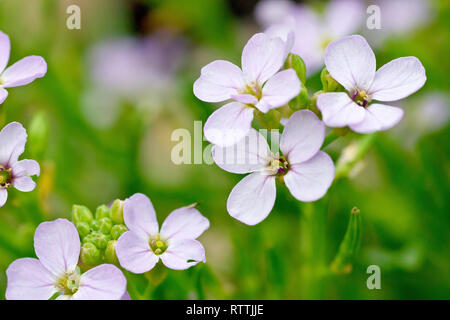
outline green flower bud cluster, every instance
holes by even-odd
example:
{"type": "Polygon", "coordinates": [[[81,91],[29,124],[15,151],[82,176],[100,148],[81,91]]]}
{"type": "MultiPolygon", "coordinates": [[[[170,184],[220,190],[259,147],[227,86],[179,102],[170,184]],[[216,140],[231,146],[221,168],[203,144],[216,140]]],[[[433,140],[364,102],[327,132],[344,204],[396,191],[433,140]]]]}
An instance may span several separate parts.
{"type": "Polygon", "coordinates": [[[115,200],[109,209],[105,204],[100,206],[96,209],[95,216],[86,206],[74,205],[72,209],[72,219],[79,233],[82,245],[80,256],[82,264],[88,268],[104,263],[110,263],[117,264],[118,262],[115,251],[117,241],[120,236],[129,229],[124,225],[123,214],[123,201],[119,200],[115,200]]]}

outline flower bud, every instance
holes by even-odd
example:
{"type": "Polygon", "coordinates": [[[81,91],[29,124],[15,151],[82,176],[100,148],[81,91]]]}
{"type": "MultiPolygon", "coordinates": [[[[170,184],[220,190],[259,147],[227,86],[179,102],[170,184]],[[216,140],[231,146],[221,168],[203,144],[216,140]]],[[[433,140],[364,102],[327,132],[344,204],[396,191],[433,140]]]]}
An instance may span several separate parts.
{"type": "Polygon", "coordinates": [[[102,218],[109,218],[110,216],[110,209],[105,205],[101,205],[96,209],[95,218],[98,220],[102,218]]]}
{"type": "Polygon", "coordinates": [[[320,77],[322,84],[324,93],[325,92],[332,92],[339,91],[337,90],[341,87],[339,83],[333,78],[331,76],[326,68],[324,68],[321,73],[320,77]]]}
{"type": "Polygon", "coordinates": [[[88,223],[86,222],[78,222],[80,223],[76,223],[76,227],[78,231],[81,238],[85,237],[87,235],[90,233],[90,227],[88,223]]]}
{"type": "Polygon", "coordinates": [[[119,238],[124,232],[128,231],[127,227],[125,225],[121,224],[116,224],[111,228],[111,232],[110,233],[113,239],[115,240],[119,239],[119,238]]]}
{"type": "Polygon", "coordinates": [[[100,227],[100,223],[99,220],[94,219],[94,220],[91,221],[90,226],[94,231],[98,231],[100,227]]]}
{"type": "Polygon", "coordinates": [[[111,219],[114,223],[118,224],[122,224],[124,223],[123,216],[123,208],[124,202],[118,199],[114,201],[111,207],[110,214],[111,219]]]}
{"type": "Polygon", "coordinates": [[[306,83],[306,67],[304,62],[302,58],[296,54],[290,53],[287,58],[284,67],[287,69],[291,68],[295,70],[299,79],[303,85],[306,83]]]}
{"type": "Polygon", "coordinates": [[[299,94],[299,95],[292,99],[288,104],[291,109],[296,111],[297,110],[303,109],[307,107],[309,103],[309,96],[308,91],[304,85],[302,83],[301,90],[299,94]]]}
{"type": "Polygon", "coordinates": [[[105,217],[98,220],[98,231],[106,235],[109,235],[113,224],[110,218],[105,217]]]}
{"type": "Polygon", "coordinates": [[[81,248],[81,253],[80,255],[82,263],[89,266],[94,266],[100,264],[102,261],[101,257],[101,253],[100,251],[93,243],[87,242],[86,244],[85,242],[81,248]]]}
{"type": "Polygon", "coordinates": [[[111,240],[111,236],[103,234],[97,231],[94,231],[89,234],[83,238],[83,242],[87,243],[91,243],[95,245],[98,249],[105,249],[109,240],[111,240]]]}
{"type": "Polygon", "coordinates": [[[118,261],[115,250],[117,242],[116,240],[110,240],[107,244],[105,251],[105,255],[104,255],[106,263],[117,264],[118,264],[118,261]]]}
{"type": "Polygon", "coordinates": [[[91,212],[87,207],[79,205],[73,205],[72,210],[72,219],[75,224],[80,222],[84,222],[89,223],[93,220],[93,216],[91,212]]]}

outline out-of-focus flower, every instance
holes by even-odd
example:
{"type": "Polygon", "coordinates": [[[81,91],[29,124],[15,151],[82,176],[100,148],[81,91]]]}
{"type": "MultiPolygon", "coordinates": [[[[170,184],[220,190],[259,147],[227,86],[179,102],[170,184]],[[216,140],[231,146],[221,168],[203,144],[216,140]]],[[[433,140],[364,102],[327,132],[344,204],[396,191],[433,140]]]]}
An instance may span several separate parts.
{"type": "Polygon", "coordinates": [[[156,214],[150,199],[144,195],[138,193],[125,200],[124,209],[124,220],[129,230],[120,236],[116,246],[116,253],[121,266],[134,273],[143,273],[152,269],[160,259],[167,267],[177,270],[183,270],[195,265],[201,261],[206,262],[204,246],[196,240],[209,226],[209,220],[192,206],[184,207],[173,211],[166,219],[159,230],[156,214]]]}
{"type": "Polygon", "coordinates": [[[7,189],[12,186],[18,190],[24,192],[29,192],[35,189],[36,184],[30,176],[36,175],[39,176],[40,172],[40,166],[35,160],[18,160],[19,156],[24,152],[25,146],[27,139],[27,135],[26,131],[20,123],[11,122],[0,131],[0,208],[6,203],[8,195],[7,189]]]}
{"type": "Polygon", "coordinates": [[[283,40],[277,37],[271,37],[262,33],[253,36],[244,47],[242,54],[242,70],[230,62],[222,60],[216,60],[202,68],[201,75],[194,84],[194,94],[201,100],[208,102],[219,102],[231,99],[238,101],[227,104],[213,113],[208,119],[204,126],[205,137],[212,143],[223,146],[234,144],[247,134],[251,127],[255,107],[261,112],[266,113],[270,110],[285,105],[300,92],[301,84],[294,70],[289,69],[278,72],[283,65],[286,58],[283,40]]]}
{"type": "Polygon", "coordinates": [[[131,37],[114,39],[95,45],[87,54],[87,64],[92,83],[84,98],[84,111],[87,117],[94,125],[107,126],[111,124],[117,119],[120,104],[124,102],[130,103],[139,108],[158,108],[168,97],[173,96],[174,88],[174,77],[182,62],[186,47],[186,41],[161,30],[152,35],[141,39],[131,37]]]}
{"type": "Polygon", "coordinates": [[[425,70],[420,61],[415,57],[402,57],[391,61],[376,71],[376,61],[374,53],[365,39],[358,35],[353,35],[332,43],[327,48],[325,54],[325,64],[331,76],[349,92],[335,92],[319,94],[317,98],[317,105],[321,112],[326,125],[330,127],[342,127],[349,126],[353,131],[361,133],[369,133],[377,131],[390,129],[400,121],[403,115],[403,109],[383,104],[373,103],[372,100],[387,101],[395,101],[407,97],[421,88],[426,80],[425,70]]]}
{"type": "Polygon", "coordinates": [[[11,46],[9,36],[0,31],[0,104],[4,102],[8,95],[6,88],[21,86],[28,84],[35,80],[37,78],[41,78],[47,73],[47,65],[44,59],[39,56],[28,56],[18,61],[6,69],[9,59],[11,46]]]}
{"type": "Polygon", "coordinates": [[[283,38],[289,46],[293,46],[291,51],[300,56],[305,61],[308,75],[312,74],[319,70],[323,65],[323,54],[327,44],[344,36],[354,33],[360,27],[365,14],[365,9],[361,0],[333,0],[329,2],[323,14],[319,14],[314,10],[307,6],[298,4],[284,0],[264,0],[258,5],[255,12],[256,18],[263,27],[268,29],[265,32],[269,34],[275,34],[283,38]],[[291,29],[295,35],[292,45],[289,34],[291,29]],[[281,36],[284,32],[285,36],[281,36]]]}
{"type": "Polygon", "coordinates": [[[35,251],[38,258],[22,258],[11,263],[6,272],[8,280],[6,298],[10,300],[47,300],[59,293],[58,300],[120,300],[126,292],[126,280],[119,268],[109,264],[104,264],[96,267],[82,274],[77,266],[80,252],[80,243],[78,234],[74,225],[66,219],[57,219],[54,221],[41,223],[36,230],[34,238],[35,251]]]}
{"type": "Polygon", "coordinates": [[[334,173],[334,167],[333,162],[329,156],[320,150],[325,137],[325,126],[314,113],[308,110],[302,110],[294,113],[287,122],[280,141],[280,149],[283,154],[272,154],[263,136],[253,129],[237,145],[224,148],[215,145],[212,151],[214,160],[218,166],[229,172],[241,174],[251,173],[239,182],[233,189],[227,201],[227,210],[231,216],[248,225],[254,225],[265,219],[273,208],[276,196],[276,177],[282,178],[291,193],[296,199],[306,202],[315,201],[324,196],[333,181],[334,173]]]}

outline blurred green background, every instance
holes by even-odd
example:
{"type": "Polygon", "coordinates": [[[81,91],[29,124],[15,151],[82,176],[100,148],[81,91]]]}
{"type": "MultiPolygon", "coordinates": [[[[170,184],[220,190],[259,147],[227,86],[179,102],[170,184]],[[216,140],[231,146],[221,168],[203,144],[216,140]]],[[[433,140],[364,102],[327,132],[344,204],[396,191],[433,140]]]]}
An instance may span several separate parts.
{"type": "MultiPolygon", "coordinates": [[[[0,4],[0,29],[10,36],[12,44],[10,64],[25,56],[34,54],[43,56],[48,64],[48,75],[24,87],[12,88],[8,98],[0,107],[0,128],[11,121],[20,121],[27,129],[29,137],[23,158],[35,159],[42,165],[37,189],[30,193],[11,192],[7,203],[0,211],[0,297],[4,298],[7,266],[15,259],[34,255],[33,244],[34,229],[40,222],[61,217],[69,218],[72,204],[83,204],[94,210],[99,205],[140,192],[150,196],[161,223],[173,209],[200,201],[199,211],[210,219],[211,227],[200,239],[206,248],[207,263],[184,271],[169,270],[164,281],[154,281],[145,298],[163,299],[450,299],[450,239],[449,235],[450,185],[448,105],[449,100],[450,10],[448,1],[427,1],[433,14],[428,21],[400,35],[390,35],[375,49],[378,67],[399,56],[417,56],[425,66],[428,80],[421,90],[401,103],[406,115],[396,128],[378,134],[370,151],[348,176],[335,182],[323,200],[310,204],[302,204],[295,200],[284,187],[279,187],[275,207],[267,219],[251,228],[230,217],[226,210],[226,200],[232,188],[243,176],[225,172],[214,165],[174,165],[169,157],[176,143],[170,139],[173,129],[186,128],[193,132],[193,120],[205,120],[218,106],[200,101],[192,94],[192,86],[202,66],[215,59],[225,59],[239,64],[241,50],[250,36],[262,30],[253,17],[257,1],[221,0],[116,0],[2,0],[0,4]],[[169,38],[181,47],[164,49],[156,65],[155,77],[143,91],[111,99],[115,92],[98,90],[90,61],[93,48],[111,39],[161,35],[163,42],[169,38]],[[321,270],[333,260],[346,229],[350,211],[356,205],[362,212],[362,242],[351,272],[343,275],[322,274],[321,270]],[[72,4],[80,5],[82,18],[80,30],[68,30],[66,8],[72,4]],[[368,265],[379,265],[381,269],[381,290],[369,290],[366,285],[368,265]],[[165,68],[172,70],[162,86],[157,79],[164,77],[165,68]],[[431,104],[441,104],[437,109],[426,109],[431,104]],[[175,58],[168,57],[173,50],[179,50],[175,58]]],[[[325,149],[335,160],[355,136],[342,138],[325,149]]],[[[127,274],[139,292],[146,289],[146,278],[127,274]]],[[[320,90],[319,76],[314,74],[308,82],[309,87],[320,90]]],[[[128,80],[119,73],[112,73],[119,87],[128,80]]],[[[327,2],[313,3],[320,10],[327,2]]]]}

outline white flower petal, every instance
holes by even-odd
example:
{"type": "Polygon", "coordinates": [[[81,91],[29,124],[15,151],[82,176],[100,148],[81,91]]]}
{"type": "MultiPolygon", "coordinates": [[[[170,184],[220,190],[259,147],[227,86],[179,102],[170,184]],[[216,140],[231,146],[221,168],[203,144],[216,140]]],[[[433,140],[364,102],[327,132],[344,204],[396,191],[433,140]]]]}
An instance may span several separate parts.
{"type": "Polygon", "coordinates": [[[350,125],[350,128],[354,131],[360,133],[371,133],[377,131],[386,130],[391,128],[399,122],[403,116],[403,110],[399,108],[391,106],[380,104],[372,104],[365,109],[365,117],[361,122],[356,124],[350,125]]]}
{"type": "Polygon", "coordinates": [[[326,24],[325,28],[329,35],[333,39],[338,39],[342,37],[353,33],[358,30],[365,16],[366,11],[362,1],[358,0],[335,0],[328,3],[324,17],[324,21],[326,24]],[[352,17],[347,19],[342,17],[352,17]]]}
{"type": "Polygon", "coordinates": [[[233,100],[240,102],[244,104],[248,104],[255,105],[258,103],[258,99],[253,95],[249,94],[235,94],[231,95],[231,97],[233,100]]]}
{"type": "Polygon", "coordinates": [[[5,88],[10,87],[15,87],[25,85],[30,83],[37,78],[42,78],[46,74],[47,70],[47,65],[45,61],[42,57],[38,56],[29,56],[20,60],[5,70],[2,75],[3,85],[5,88]]]}
{"type": "Polygon", "coordinates": [[[236,219],[248,225],[254,225],[261,222],[268,216],[274,205],[276,196],[275,176],[265,175],[256,171],[242,179],[232,190],[227,201],[227,209],[230,215],[236,219]]]}
{"type": "Polygon", "coordinates": [[[229,172],[240,174],[263,170],[262,169],[267,165],[270,160],[270,150],[266,140],[259,132],[252,128],[245,137],[235,144],[227,147],[213,146],[212,151],[212,155],[215,162],[222,169],[229,172]]]}
{"type": "Polygon", "coordinates": [[[93,268],[81,275],[79,289],[73,296],[73,300],[120,300],[126,291],[126,284],[127,282],[125,277],[119,268],[111,264],[103,264],[93,268]]]}
{"type": "Polygon", "coordinates": [[[285,46],[283,42],[280,38],[272,38],[263,33],[257,33],[247,43],[242,52],[242,69],[248,80],[262,84],[275,74],[283,65],[285,56],[285,46]]]}
{"type": "Polygon", "coordinates": [[[5,101],[8,96],[8,91],[5,89],[0,87],[0,104],[1,104],[5,101]]]}
{"type": "Polygon", "coordinates": [[[8,167],[16,162],[19,156],[24,152],[27,135],[26,131],[20,123],[16,122],[12,122],[5,126],[0,132],[0,165],[6,166],[8,167]]]}
{"type": "Polygon", "coordinates": [[[127,270],[136,273],[143,273],[149,271],[155,266],[159,259],[152,251],[149,244],[149,239],[144,239],[132,231],[128,231],[121,235],[116,244],[116,254],[121,266],[127,270]]]}
{"type": "Polygon", "coordinates": [[[256,106],[259,110],[265,113],[271,109],[280,107],[286,104],[300,93],[301,83],[296,73],[293,69],[288,69],[279,72],[269,79],[264,86],[262,92],[262,98],[256,106]]]}
{"type": "Polygon", "coordinates": [[[8,197],[8,193],[6,189],[0,188],[0,207],[4,206],[6,202],[8,197]]]}
{"type": "Polygon", "coordinates": [[[342,85],[350,92],[357,88],[361,90],[367,90],[371,85],[375,75],[376,67],[376,61],[374,53],[367,42],[362,36],[356,35],[352,35],[331,43],[328,46],[325,51],[325,64],[331,76],[342,85]]]}
{"type": "Polygon", "coordinates": [[[288,55],[291,51],[294,45],[295,41],[295,34],[292,28],[289,24],[285,23],[278,23],[280,24],[275,24],[268,28],[264,33],[268,35],[273,38],[276,37],[282,39],[285,45],[285,55],[284,53],[285,58],[283,59],[286,59],[288,55]]]}
{"type": "Polygon", "coordinates": [[[143,194],[137,193],[125,200],[124,204],[123,213],[125,223],[128,229],[132,231],[144,239],[148,238],[148,236],[157,234],[159,229],[155,211],[151,202],[149,198],[143,194]]]}
{"type": "Polygon", "coordinates": [[[241,69],[230,62],[222,60],[214,61],[202,68],[200,77],[194,84],[194,95],[201,100],[208,102],[220,102],[231,98],[231,95],[236,94],[238,89],[243,87],[243,78],[241,69]]]}
{"type": "Polygon", "coordinates": [[[24,192],[29,192],[34,190],[36,186],[36,184],[32,179],[31,177],[25,176],[20,176],[22,177],[13,178],[12,181],[13,186],[18,190],[24,192]]]}
{"type": "Polygon", "coordinates": [[[175,270],[183,270],[195,265],[199,262],[206,262],[205,254],[205,250],[202,244],[196,240],[190,239],[183,240],[176,240],[169,243],[169,246],[165,252],[161,256],[161,261],[168,267],[175,270]]]}
{"type": "Polygon", "coordinates": [[[325,134],[325,126],[314,113],[308,110],[301,110],[292,114],[287,123],[281,137],[280,148],[290,164],[302,162],[307,160],[314,156],[320,149],[324,140],[325,134]]]}
{"type": "Polygon", "coordinates": [[[317,96],[317,106],[322,114],[323,122],[329,127],[343,127],[361,122],[365,114],[364,108],[351,100],[347,93],[341,92],[334,92],[330,93],[324,93],[317,96]]]}
{"type": "Polygon", "coordinates": [[[199,237],[205,230],[209,228],[210,224],[208,219],[201,214],[197,209],[190,207],[182,207],[171,212],[162,225],[160,233],[163,238],[171,240],[184,239],[195,239],[199,237]]]}
{"type": "Polygon", "coordinates": [[[39,176],[40,174],[40,168],[39,163],[34,160],[30,160],[26,159],[24,160],[18,161],[16,162],[11,166],[13,177],[31,176],[35,175],[39,176]]]}
{"type": "Polygon", "coordinates": [[[374,80],[369,90],[369,94],[373,99],[383,101],[395,101],[407,97],[421,88],[426,81],[425,69],[419,60],[415,57],[402,57],[391,61],[383,66],[376,72],[374,80]]]}
{"type": "Polygon", "coordinates": [[[6,271],[7,279],[7,287],[5,297],[9,300],[49,300],[57,291],[55,285],[57,280],[55,276],[50,273],[42,264],[38,259],[30,258],[22,258],[11,263],[6,271]]]}
{"type": "Polygon", "coordinates": [[[291,166],[288,172],[284,177],[285,184],[295,198],[303,202],[315,201],[324,196],[331,184],[334,178],[334,165],[332,160],[326,153],[319,151],[315,156],[305,162],[295,164],[291,166]]]}
{"type": "MultiPolygon", "coordinates": [[[[0,77],[2,72],[6,67],[8,63],[10,55],[10,48],[11,50],[10,44],[10,40],[8,36],[4,33],[0,31],[0,77]]],[[[1,104],[1,100],[0,98],[0,102],[1,104]]]]}
{"type": "Polygon", "coordinates": [[[204,126],[204,133],[207,140],[216,145],[223,146],[233,145],[244,137],[250,129],[253,118],[254,109],[237,102],[232,102],[225,105],[210,115],[204,126]]]}
{"type": "Polygon", "coordinates": [[[65,219],[57,219],[55,220],[41,223],[36,229],[34,237],[34,246],[36,254],[43,266],[57,277],[62,275],[65,272],[73,272],[77,266],[80,250],[80,240],[77,230],[73,224],[65,219]]]}

